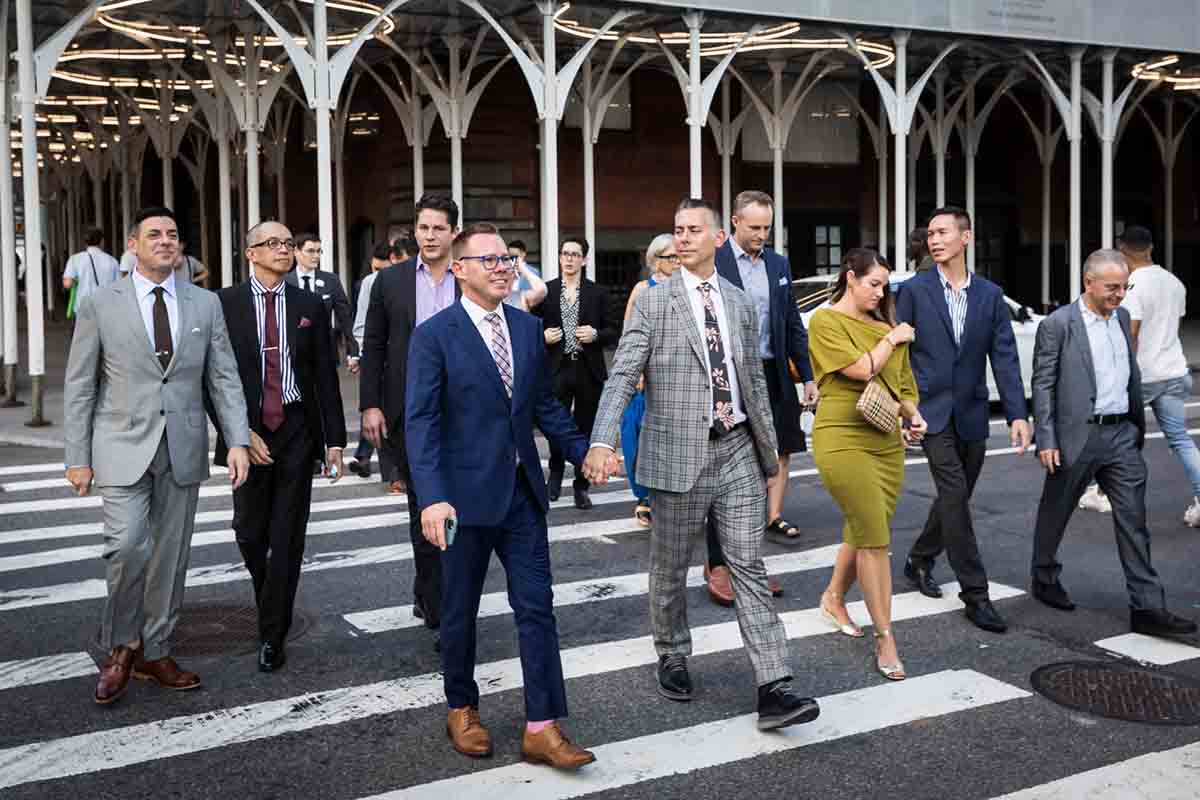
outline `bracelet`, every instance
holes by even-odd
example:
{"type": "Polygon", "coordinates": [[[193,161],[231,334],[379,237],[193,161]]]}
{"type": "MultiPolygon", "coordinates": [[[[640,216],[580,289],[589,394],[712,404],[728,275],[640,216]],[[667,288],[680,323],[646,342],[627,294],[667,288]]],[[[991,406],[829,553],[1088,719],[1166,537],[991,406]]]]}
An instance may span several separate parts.
{"type": "Polygon", "coordinates": [[[869,360],[870,368],[869,375],[873,377],[875,373],[874,361],[870,351],[868,350],[866,354],[869,360]]]}

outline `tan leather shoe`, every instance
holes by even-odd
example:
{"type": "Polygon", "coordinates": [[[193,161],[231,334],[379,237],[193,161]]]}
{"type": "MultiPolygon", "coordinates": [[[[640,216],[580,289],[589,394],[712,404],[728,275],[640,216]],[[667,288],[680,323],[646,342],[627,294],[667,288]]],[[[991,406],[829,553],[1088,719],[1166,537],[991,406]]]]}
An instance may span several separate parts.
{"type": "Polygon", "coordinates": [[[573,771],[595,761],[595,755],[591,752],[583,749],[571,742],[562,731],[557,722],[553,722],[538,733],[534,734],[525,729],[522,744],[522,758],[527,762],[545,764],[557,769],[573,771]]]}
{"type": "Polygon", "coordinates": [[[728,607],[734,605],[734,595],[730,572],[727,566],[718,566],[710,569],[706,563],[704,570],[704,576],[709,597],[716,604],[728,607]]]}
{"type": "Polygon", "coordinates": [[[493,750],[489,731],[481,724],[478,708],[471,706],[458,709],[449,709],[447,720],[447,732],[455,750],[462,754],[472,757],[479,758],[492,756],[493,750]]]}
{"type": "Polygon", "coordinates": [[[130,678],[134,655],[134,650],[126,646],[117,646],[113,651],[101,670],[94,696],[96,704],[106,705],[115,702],[126,692],[130,678]]]}
{"type": "Polygon", "coordinates": [[[164,688],[177,691],[194,689],[200,687],[200,678],[197,673],[181,670],[173,658],[169,656],[151,661],[143,660],[140,655],[134,663],[132,676],[138,680],[152,681],[164,688]]]}

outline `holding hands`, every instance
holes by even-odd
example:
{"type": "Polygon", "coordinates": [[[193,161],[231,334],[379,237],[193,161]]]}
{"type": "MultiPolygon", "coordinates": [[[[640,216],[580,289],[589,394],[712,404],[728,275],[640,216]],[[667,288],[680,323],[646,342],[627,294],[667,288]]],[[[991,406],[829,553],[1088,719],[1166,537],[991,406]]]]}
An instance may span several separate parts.
{"type": "Polygon", "coordinates": [[[583,474],[593,485],[603,485],[619,468],[619,460],[614,450],[605,447],[593,446],[589,451],[582,467],[583,474]]]}

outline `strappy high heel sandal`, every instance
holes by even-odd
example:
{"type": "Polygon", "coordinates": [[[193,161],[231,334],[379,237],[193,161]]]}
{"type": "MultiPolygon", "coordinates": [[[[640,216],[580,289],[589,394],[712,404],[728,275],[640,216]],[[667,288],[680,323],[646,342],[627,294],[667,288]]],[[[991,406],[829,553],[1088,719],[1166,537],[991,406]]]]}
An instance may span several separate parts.
{"type": "Polygon", "coordinates": [[[820,612],[823,619],[842,634],[852,638],[862,638],[864,634],[860,627],[855,624],[852,619],[848,624],[841,623],[833,613],[826,608],[825,601],[826,594],[833,599],[838,599],[843,598],[842,594],[827,591],[822,595],[820,603],[820,612]]]}
{"type": "MultiPolygon", "coordinates": [[[[878,653],[878,642],[876,648],[876,666],[879,673],[885,678],[890,681],[902,681],[907,677],[903,663],[899,659],[893,664],[885,664],[880,661],[878,653]]],[[[876,640],[890,638],[892,634],[890,628],[877,630],[874,635],[876,640]]]]}

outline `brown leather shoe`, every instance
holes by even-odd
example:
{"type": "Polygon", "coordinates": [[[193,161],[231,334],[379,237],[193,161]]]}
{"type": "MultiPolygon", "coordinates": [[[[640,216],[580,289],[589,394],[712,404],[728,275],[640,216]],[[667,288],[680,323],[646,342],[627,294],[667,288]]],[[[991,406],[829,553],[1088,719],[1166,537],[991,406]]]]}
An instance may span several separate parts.
{"type": "Polygon", "coordinates": [[[537,734],[525,730],[522,743],[522,757],[526,762],[546,764],[557,769],[573,771],[595,761],[595,755],[591,752],[583,749],[571,742],[562,731],[557,722],[553,722],[537,734]]]}
{"type": "Polygon", "coordinates": [[[133,665],[133,677],[139,680],[152,681],[164,688],[172,690],[187,690],[194,689],[200,686],[200,677],[195,673],[181,670],[173,658],[168,656],[152,661],[147,661],[139,657],[133,665]]]}
{"type": "Polygon", "coordinates": [[[94,696],[96,704],[107,705],[113,703],[126,692],[131,675],[131,671],[134,658],[134,650],[126,646],[119,646],[114,648],[110,656],[101,670],[94,696]]]}
{"type": "Polygon", "coordinates": [[[782,585],[777,577],[772,576],[768,576],[768,587],[770,592],[773,597],[781,597],[784,593],[782,585]]]}
{"type": "Polygon", "coordinates": [[[490,757],[494,753],[489,732],[481,723],[478,708],[471,706],[457,709],[449,709],[447,720],[447,732],[455,750],[462,754],[475,758],[490,757]]]}
{"type": "Polygon", "coordinates": [[[718,566],[711,569],[706,564],[704,568],[704,576],[709,597],[716,604],[727,607],[734,605],[734,595],[730,572],[727,566],[718,566]]]}

